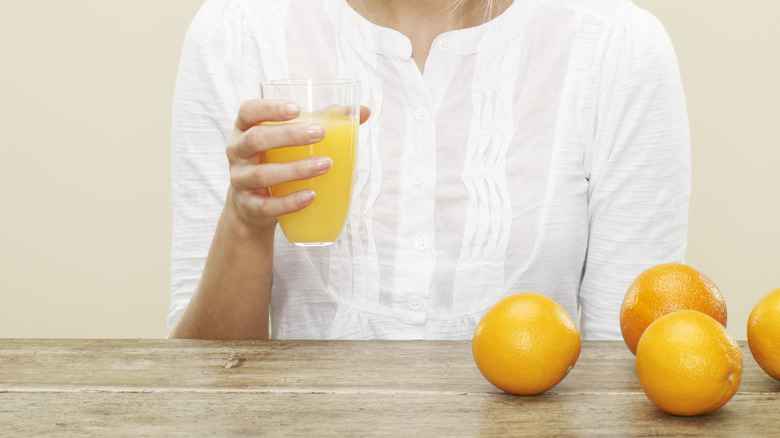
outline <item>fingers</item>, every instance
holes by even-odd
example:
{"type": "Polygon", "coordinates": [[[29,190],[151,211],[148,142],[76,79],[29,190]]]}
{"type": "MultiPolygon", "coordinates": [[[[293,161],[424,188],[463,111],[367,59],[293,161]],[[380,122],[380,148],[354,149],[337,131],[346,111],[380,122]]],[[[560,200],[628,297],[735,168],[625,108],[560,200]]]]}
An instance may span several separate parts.
{"type": "Polygon", "coordinates": [[[254,196],[247,192],[235,191],[236,200],[243,217],[250,223],[260,223],[279,216],[301,210],[313,202],[315,198],[315,193],[311,190],[303,190],[281,197],[276,197],[254,196]]]}
{"type": "MultiPolygon", "coordinates": [[[[324,138],[327,129],[321,124],[299,121],[288,123],[266,123],[270,122],[286,122],[297,118],[300,114],[299,106],[289,101],[268,99],[255,99],[243,103],[236,118],[234,132],[226,150],[230,165],[231,191],[234,195],[237,206],[243,218],[249,223],[265,226],[279,216],[297,211],[309,205],[314,199],[314,191],[304,190],[284,196],[270,196],[268,188],[286,182],[309,179],[326,173],[332,166],[332,160],[327,157],[313,157],[286,163],[261,163],[262,153],[273,148],[289,146],[302,146],[319,142],[324,138]]],[[[370,109],[364,106],[360,106],[360,123],[364,123],[370,115],[370,109]]]]}
{"type": "Polygon", "coordinates": [[[319,156],[286,163],[269,163],[253,165],[239,166],[231,168],[231,184],[237,191],[254,191],[261,188],[269,187],[286,182],[309,179],[327,173],[332,166],[332,159],[326,156],[319,156]]]}
{"type": "Polygon", "coordinates": [[[228,146],[227,151],[228,158],[233,163],[240,160],[247,160],[255,157],[260,153],[273,148],[284,146],[301,146],[319,142],[324,138],[326,131],[325,127],[321,124],[306,122],[290,123],[272,125],[254,125],[244,132],[237,134],[228,146]]]}
{"type": "Polygon", "coordinates": [[[361,106],[360,109],[360,124],[363,124],[369,117],[371,113],[371,109],[365,106],[361,106]]]}
{"type": "MultiPolygon", "coordinates": [[[[282,122],[294,119],[300,115],[300,109],[298,105],[290,101],[275,99],[255,99],[244,102],[241,106],[235,124],[236,131],[228,148],[228,158],[232,161],[239,159],[248,159],[268,149],[281,146],[297,146],[309,144],[322,140],[325,134],[324,126],[312,123],[297,123],[264,125],[263,122],[282,122]]],[[[369,108],[361,105],[359,113],[361,125],[367,120],[371,112],[369,108]]]]}
{"type": "Polygon", "coordinates": [[[243,102],[240,107],[238,115],[236,119],[235,126],[239,131],[245,131],[254,126],[267,121],[285,121],[293,119],[300,115],[300,109],[298,105],[290,101],[278,99],[254,99],[243,102]]]}
{"type": "Polygon", "coordinates": [[[252,158],[263,151],[280,146],[296,146],[310,144],[322,140],[325,134],[325,127],[318,124],[308,123],[296,123],[263,125],[264,122],[283,122],[291,120],[301,115],[299,105],[289,101],[276,99],[255,99],[244,102],[241,106],[235,122],[235,128],[233,136],[228,145],[227,154],[231,163],[252,158]]]}
{"type": "MultiPolygon", "coordinates": [[[[235,128],[243,132],[263,122],[272,121],[286,121],[294,119],[300,115],[300,107],[295,103],[290,101],[278,99],[254,99],[243,102],[240,107],[238,116],[235,123],[235,128]]],[[[370,117],[371,109],[365,106],[361,106],[359,112],[361,125],[370,117]]]]}
{"type": "Polygon", "coordinates": [[[258,225],[266,225],[279,216],[301,210],[313,202],[315,195],[312,190],[303,190],[283,196],[270,196],[269,187],[282,183],[297,180],[309,179],[326,173],[332,166],[332,159],[323,156],[304,159],[286,163],[271,163],[251,165],[235,166],[231,168],[230,176],[231,180],[231,190],[242,218],[248,223],[258,225]]]}

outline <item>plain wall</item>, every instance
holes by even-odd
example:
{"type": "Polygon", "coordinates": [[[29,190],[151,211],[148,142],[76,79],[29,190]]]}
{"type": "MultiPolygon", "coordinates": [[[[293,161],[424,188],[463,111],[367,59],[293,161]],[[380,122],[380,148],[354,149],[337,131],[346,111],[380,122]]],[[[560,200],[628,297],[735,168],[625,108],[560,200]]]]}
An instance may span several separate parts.
{"type": "MultiPolygon", "coordinates": [[[[0,18],[0,209],[0,337],[164,338],[169,298],[170,210],[170,112],[176,68],[185,30],[202,0],[137,0],[130,2],[103,0],[26,0],[6,3],[0,18]]],[[[692,134],[693,179],[687,263],[710,276],[725,294],[729,312],[729,330],[739,339],[745,339],[745,326],[750,309],[761,296],[780,286],[780,85],[780,25],[780,1],[756,0],[744,3],[722,0],[641,0],[636,3],[656,14],[665,24],[678,53],[688,100],[692,134]]]]}

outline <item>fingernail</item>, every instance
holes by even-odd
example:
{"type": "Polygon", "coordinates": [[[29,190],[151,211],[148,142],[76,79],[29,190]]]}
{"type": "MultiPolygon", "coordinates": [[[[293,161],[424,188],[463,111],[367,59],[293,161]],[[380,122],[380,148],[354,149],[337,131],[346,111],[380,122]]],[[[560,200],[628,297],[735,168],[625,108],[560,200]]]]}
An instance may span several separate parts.
{"type": "Polygon", "coordinates": [[[294,117],[299,115],[300,110],[298,105],[294,103],[287,103],[286,105],[285,103],[283,110],[285,115],[290,117],[294,117]]]}
{"type": "Polygon", "coordinates": [[[328,157],[320,157],[315,159],[312,165],[313,169],[316,170],[318,175],[326,173],[332,166],[332,159],[328,157]]]}
{"type": "Polygon", "coordinates": [[[315,197],[315,195],[314,191],[310,190],[305,190],[298,193],[297,198],[300,204],[307,204],[313,201],[315,197]]]}
{"type": "Polygon", "coordinates": [[[323,138],[326,132],[326,128],[322,125],[318,124],[312,124],[308,127],[307,131],[310,137],[313,138],[323,138]]]}

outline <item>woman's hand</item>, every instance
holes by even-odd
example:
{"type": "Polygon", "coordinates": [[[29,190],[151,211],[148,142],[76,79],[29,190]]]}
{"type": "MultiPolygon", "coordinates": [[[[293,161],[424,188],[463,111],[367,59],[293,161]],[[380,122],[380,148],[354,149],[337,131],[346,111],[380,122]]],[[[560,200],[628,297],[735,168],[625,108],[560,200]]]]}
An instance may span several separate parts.
{"type": "MultiPolygon", "coordinates": [[[[271,197],[269,187],[280,183],[311,178],[326,173],[332,166],[331,158],[325,156],[313,157],[286,163],[263,163],[263,153],[271,148],[308,145],[322,140],[326,131],[323,125],[312,123],[262,124],[264,122],[282,122],[294,119],[301,113],[297,104],[283,100],[257,99],[244,102],[239,110],[232,137],[229,142],[226,151],[230,166],[230,191],[227,202],[233,202],[240,217],[245,223],[256,227],[273,229],[278,216],[301,210],[313,201],[314,193],[310,190],[304,190],[280,197],[271,197]]],[[[370,113],[367,107],[361,107],[360,122],[364,122],[370,113]]]]}
{"type": "Polygon", "coordinates": [[[310,178],[327,172],[333,163],[326,157],[314,157],[289,163],[263,163],[263,152],[278,147],[307,145],[321,140],[325,134],[325,126],[308,123],[297,123],[262,125],[263,122],[284,122],[295,118],[301,113],[297,105],[288,101],[255,99],[247,101],[242,104],[235,123],[233,135],[228,144],[226,152],[230,167],[230,195],[228,199],[233,202],[240,217],[245,223],[259,227],[273,227],[276,223],[276,217],[302,209],[313,201],[314,195],[310,190],[293,193],[283,197],[271,197],[268,187],[284,182],[310,178]]]}

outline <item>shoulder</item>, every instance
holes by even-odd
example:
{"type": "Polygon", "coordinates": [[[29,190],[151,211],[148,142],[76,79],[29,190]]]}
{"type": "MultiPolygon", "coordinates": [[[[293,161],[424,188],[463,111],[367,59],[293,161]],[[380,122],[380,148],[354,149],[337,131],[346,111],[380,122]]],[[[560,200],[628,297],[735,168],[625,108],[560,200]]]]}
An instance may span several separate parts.
{"type": "Polygon", "coordinates": [[[545,7],[558,8],[570,11],[578,15],[589,16],[604,19],[608,19],[620,15],[624,11],[632,9],[640,9],[630,0],[541,0],[541,7],[545,7]]]}
{"type": "Polygon", "coordinates": [[[295,18],[296,13],[306,12],[307,13],[315,13],[320,11],[324,2],[323,0],[206,0],[202,8],[205,13],[209,13],[223,17],[233,17],[240,16],[245,20],[251,22],[268,22],[270,23],[279,22],[279,19],[290,15],[295,18]]]}
{"type": "Polygon", "coordinates": [[[254,22],[273,21],[277,19],[280,14],[286,14],[295,3],[311,3],[317,0],[206,0],[200,8],[195,20],[224,26],[227,24],[235,24],[239,22],[254,22]]]}
{"type": "Polygon", "coordinates": [[[253,39],[263,40],[282,29],[305,28],[307,24],[314,16],[321,20],[325,13],[324,4],[329,1],[334,2],[338,0],[206,0],[197,14],[191,27],[196,33],[207,34],[217,32],[229,39],[234,36],[243,35],[251,35],[253,39]]]}
{"type": "Polygon", "coordinates": [[[199,9],[188,29],[185,41],[185,48],[189,45],[200,47],[218,47],[224,49],[231,47],[239,47],[248,35],[258,34],[267,36],[272,35],[283,22],[294,4],[300,2],[311,2],[319,0],[206,0],[199,9]]]}
{"type": "Polygon", "coordinates": [[[292,4],[298,2],[311,3],[320,0],[205,0],[201,8],[202,11],[220,12],[239,11],[243,12],[248,11],[266,11],[272,13],[279,10],[287,8],[292,4]]]}
{"type": "Polygon", "coordinates": [[[662,29],[660,22],[655,16],[638,6],[630,0],[541,0],[541,9],[547,8],[566,12],[577,17],[582,21],[592,24],[597,24],[604,29],[629,27],[639,29],[662,29]]]}
{"type": "Polygon", "coordinates": [[[673,56],[674,52],[670,39],[663,25],[654,15],[638,6],[631,0],[541,0],[540,11],[556,12],[572,17],[570,21],[576,23],[577,33],[581,40],[587,41],[596,58],[611,51],[620,50],[624,55],[631,54],[638,56],[649,54],[657,54],[665,56],[673,56]]]}

